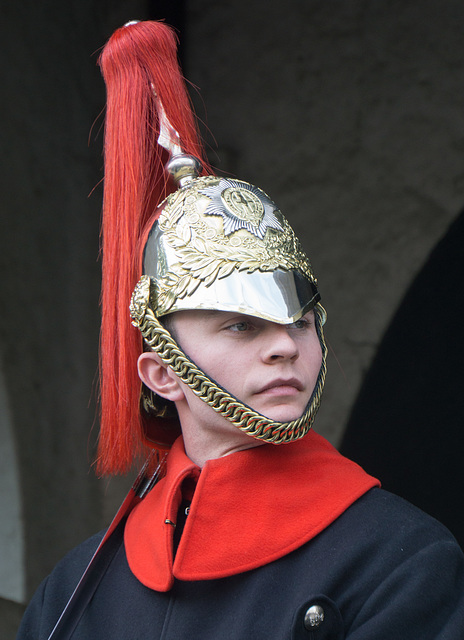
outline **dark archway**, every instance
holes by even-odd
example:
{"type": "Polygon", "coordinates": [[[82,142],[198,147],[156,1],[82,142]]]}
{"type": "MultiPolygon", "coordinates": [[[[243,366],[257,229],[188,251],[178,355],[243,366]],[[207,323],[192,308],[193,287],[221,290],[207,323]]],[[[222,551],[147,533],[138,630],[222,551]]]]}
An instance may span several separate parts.
{"type": "Polygon", "coordinates": [[[352,411],[341,447],[342,452],[359,463],[369,472],[380,478],[384,488],[404,497],[444,523],[464,547],[464,510],[461,503],[464,490],[464,253],[464,212],[462,212],[436,247],[404,298],[383,339],[352,411]]]}

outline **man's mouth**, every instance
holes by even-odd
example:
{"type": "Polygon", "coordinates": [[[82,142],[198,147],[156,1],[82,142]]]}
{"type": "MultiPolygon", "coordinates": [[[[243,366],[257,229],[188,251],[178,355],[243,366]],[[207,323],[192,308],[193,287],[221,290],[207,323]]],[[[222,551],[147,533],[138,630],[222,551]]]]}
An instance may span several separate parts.
{"type": "Polygon", "coordinates": [[[258,394],[277,395],[293,395],[298,392],[303,390],[303,386],[301,382],[296,378],[280,378],[272,381],[268,383],[257,392],[258,394]]]}

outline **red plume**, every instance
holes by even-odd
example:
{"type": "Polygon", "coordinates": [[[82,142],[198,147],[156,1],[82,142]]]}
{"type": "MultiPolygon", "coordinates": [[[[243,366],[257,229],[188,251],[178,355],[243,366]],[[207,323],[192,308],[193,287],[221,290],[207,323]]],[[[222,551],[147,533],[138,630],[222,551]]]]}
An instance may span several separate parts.
{"type": "Polygon", "coordinates": [[[144,228],[159,204],[175,187],[169,181],[163,165],[168,161],[167,152],[157,144],[159,130],[156,100],[160,100],[170,123],[178,133],[183,152],[200,158],[206,167],[206,162],[183,78],[177,60],[177,38],[170,28],[160,22],[141,22],[130,24],[116,31],[105,46],[99,60],[107,91],[107,106],[104,144],[105,170],[102,226],[103,261],[102,266],[102,321],[100,349],[101,424],[97,467],[100,474],[125,473],[140,451],[143,438],[140,411],[140,382],[137,372],[137,358],[142,350],[142,341],[138,330],[131,325],[129,311],[131,294],[141,274],[141,257],[137,247],[144,228]]]}

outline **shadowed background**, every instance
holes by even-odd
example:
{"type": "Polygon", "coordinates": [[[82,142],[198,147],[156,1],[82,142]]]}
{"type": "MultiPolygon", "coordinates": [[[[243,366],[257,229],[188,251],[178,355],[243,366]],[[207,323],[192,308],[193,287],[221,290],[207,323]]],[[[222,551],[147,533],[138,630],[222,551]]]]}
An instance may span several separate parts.
{"type": "Polygon", "coordinates": [[[464,45],[462,41],[464,6],[457,0],[437,2],[289,0],[286,4],[252,0],[223,4],[209,0],[152,2],[79,0],[6,3],[2,12],[2,124],[0,378],[0,637],[11,638],[26,602],[42,578],[68,549],[107,524],[130,480],[98,481],[91,468],[98,426],[95,403],[99,317],[99,224],[101,203],[103,82],[96,66],[98,51],[115,28],[130,19],[164,18],[179,30],[184,73],[201,92],[191,91],[199,116],[215,136],[204,130],[212,162],[219,170],[257,184],[270,194],[288,216],[312,260],[328,314],[327,335],[331,350],[328,381],[316,429],[396,492],[443,520],[463,544],[462,494],[463,414],[462,261],[464,188],[464,45]]]}

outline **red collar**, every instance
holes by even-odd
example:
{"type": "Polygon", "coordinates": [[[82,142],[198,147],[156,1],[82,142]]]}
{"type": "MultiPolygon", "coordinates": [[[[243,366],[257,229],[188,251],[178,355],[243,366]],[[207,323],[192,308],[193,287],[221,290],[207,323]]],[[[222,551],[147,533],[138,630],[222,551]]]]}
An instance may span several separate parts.
{"type": "Polygon", "coordinates": [[[169,455],[166,475],[130,515],[125,531],[125,547],[131,571],[144,585],[158,591],[168,591],[172,586],[175,578],[188,581],[221,578],[241,573],[265,565],[290,553],[320,533],[362,495],[379,482],[367,474],[356,464],[340,455],[326,440],[313,431],[302,440],[278,446],[267,444],[207,462],[202,470],[186,456],[181,437],[176,441],[169,455]],[[181,483],[188,476],[198,481],[174,563],[172,557],[174,525],[181,498],[181,483]]]}

